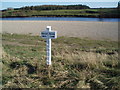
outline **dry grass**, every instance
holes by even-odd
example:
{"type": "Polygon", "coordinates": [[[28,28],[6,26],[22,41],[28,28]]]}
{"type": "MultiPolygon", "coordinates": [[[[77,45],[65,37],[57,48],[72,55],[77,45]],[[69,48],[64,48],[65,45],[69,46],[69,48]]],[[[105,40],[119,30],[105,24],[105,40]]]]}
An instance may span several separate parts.
{"type": "Polygon", "coordinates": [[[63,37],[59,38],[55,41],[53,41],[52,48],[52,65],[50,68],[50,72],[51,76],[48,76],[48,67],[46,66],[46,62],[45,43],[43,39],[37,39],[40,37],[30,36],[25,36],[19,35],[12,36],[8,34],[3,34],[3,40],[7,42],[8,41],[12,43],[12,42],[22,43],[23,46],[17,45],[13,45],[6,43],[3,42],[3,51],[2,55],[3,71],[3,87],[12,88],[77,88],[108,89],[119,89],[120,77],[119,78],[120,68],[119,66],[120,64],[118,57],[117,46],[117,42],[99,41],[85,40],[87,41],[77,38],[72,38],[70,39],[75,39],[71,42],[68,38],[63,37]],[[39,41],[37,45],[36,43],[35,45],[31,42],[26,43],[28,38],[33,40],[35,42],[39,41]],[[24,45],[23,45],[24,41],[19,42],[19,39],[25,39],[26,41],[24,45]],[[98,48],[102,46],[105,50],[104,51],[98,48]],[[112,43],[108,46],[109,44],[106,43],[112,43]],[[112,48],[110,47],[114,48],[116,49],[110,49],[112,48]],[[14,37],[14,41],[13,42],[13,37],[14,37]],[[63,40],[65,41],[61,40],[60,39],[65,39],[63,40]],[[85,48],[89,48],[89,50],[87,49],[85,48]],[[97,52],[99,49],[99,53],[97,52]],[[30,45],[27,44],[29,43],[30,45]]]}

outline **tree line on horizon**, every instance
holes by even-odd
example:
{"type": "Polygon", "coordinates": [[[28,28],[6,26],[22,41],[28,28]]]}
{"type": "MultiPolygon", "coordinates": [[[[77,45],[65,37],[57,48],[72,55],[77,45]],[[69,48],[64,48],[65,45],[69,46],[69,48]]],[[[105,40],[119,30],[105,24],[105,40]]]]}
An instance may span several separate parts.
{"type": "Polygon", "coordinates": [[[90,7],[86,5],[82,5],[81,4],[77,5],[49,5],[35,6],[26,6],[19,9],[21,10],[61,10],[74,9],[89,9],[90,7]]]}

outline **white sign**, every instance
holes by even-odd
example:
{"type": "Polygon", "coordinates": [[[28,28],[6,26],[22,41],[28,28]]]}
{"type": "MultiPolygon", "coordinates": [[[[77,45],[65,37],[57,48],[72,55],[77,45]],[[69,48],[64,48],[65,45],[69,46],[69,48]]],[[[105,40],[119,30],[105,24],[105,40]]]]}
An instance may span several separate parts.
{"type": "Polygon", "coordinates": [[[57,32],[55,31],[48,31],[50,32],[46,31],[42,31],[44,32],[41,32],[41,37],[46,39],[49,38],[53,39],[57,38],[57,32]]]}
{"type": "Polygon", "coordinates": [[[46,30],[42,32],[41,33],[41,37],[45,39],[46,39],[46,44],[47,58],[47,65],[51,65],[51,39],[53,39],[57,38],[57,31],[51,31],[51,26],[47,26],[46,30]]]}

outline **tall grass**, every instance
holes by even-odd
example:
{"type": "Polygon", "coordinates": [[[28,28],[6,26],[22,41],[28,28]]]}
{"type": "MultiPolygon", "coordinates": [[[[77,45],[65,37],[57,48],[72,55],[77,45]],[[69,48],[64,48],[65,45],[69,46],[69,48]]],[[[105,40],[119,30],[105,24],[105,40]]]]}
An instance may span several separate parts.
{"type": "Polygon", "coordinates": [[[13,35],[7,34],[3,34],[3,48],[2,58],[3,68],[2,73],[3,71],[3,78],[2,82],[3,84],[3,88],[90,88],[95,90],[98,89],[120,89],[119,84],[120,86],[120,61],[118,57],[118,42],[110,41],[85,40],[83,39],[76,38],[60,37],[52,42],[52,65],[50,68],[50,76],[48,76],[49,70],[48,72],[48,68],[46,65],[46,59],[45,40],[42,39],[37,36],[23,35],[11,34],[13,35]],[[100,47],[105,48],[103,52],[102,49],[100,47]],[[29,39],[33,39],[30,43],[29,39]],[[101,52],[95,52],[99,50],[101,52]],[[37,42],[37,45],[36,43],[32,42],[37,42]],[[112,52],[111,54],[109,53],[112,52]]]}

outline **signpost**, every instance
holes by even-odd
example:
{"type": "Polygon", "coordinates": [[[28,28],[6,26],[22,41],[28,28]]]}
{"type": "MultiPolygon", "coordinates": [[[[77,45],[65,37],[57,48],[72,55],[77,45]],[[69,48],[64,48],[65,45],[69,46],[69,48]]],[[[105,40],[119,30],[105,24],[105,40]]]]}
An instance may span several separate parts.
{"type": "Polygon", "coordinates": [[[47,58],[47,65],[51,65],[51,39],[56,39],[57,37],[57,31],[53,31],[51,30],[51,26],[47,26],[46,30],[42,32],[41,33],[41,37],[45,39],[46,39],[46,44],[47,58]]]}

